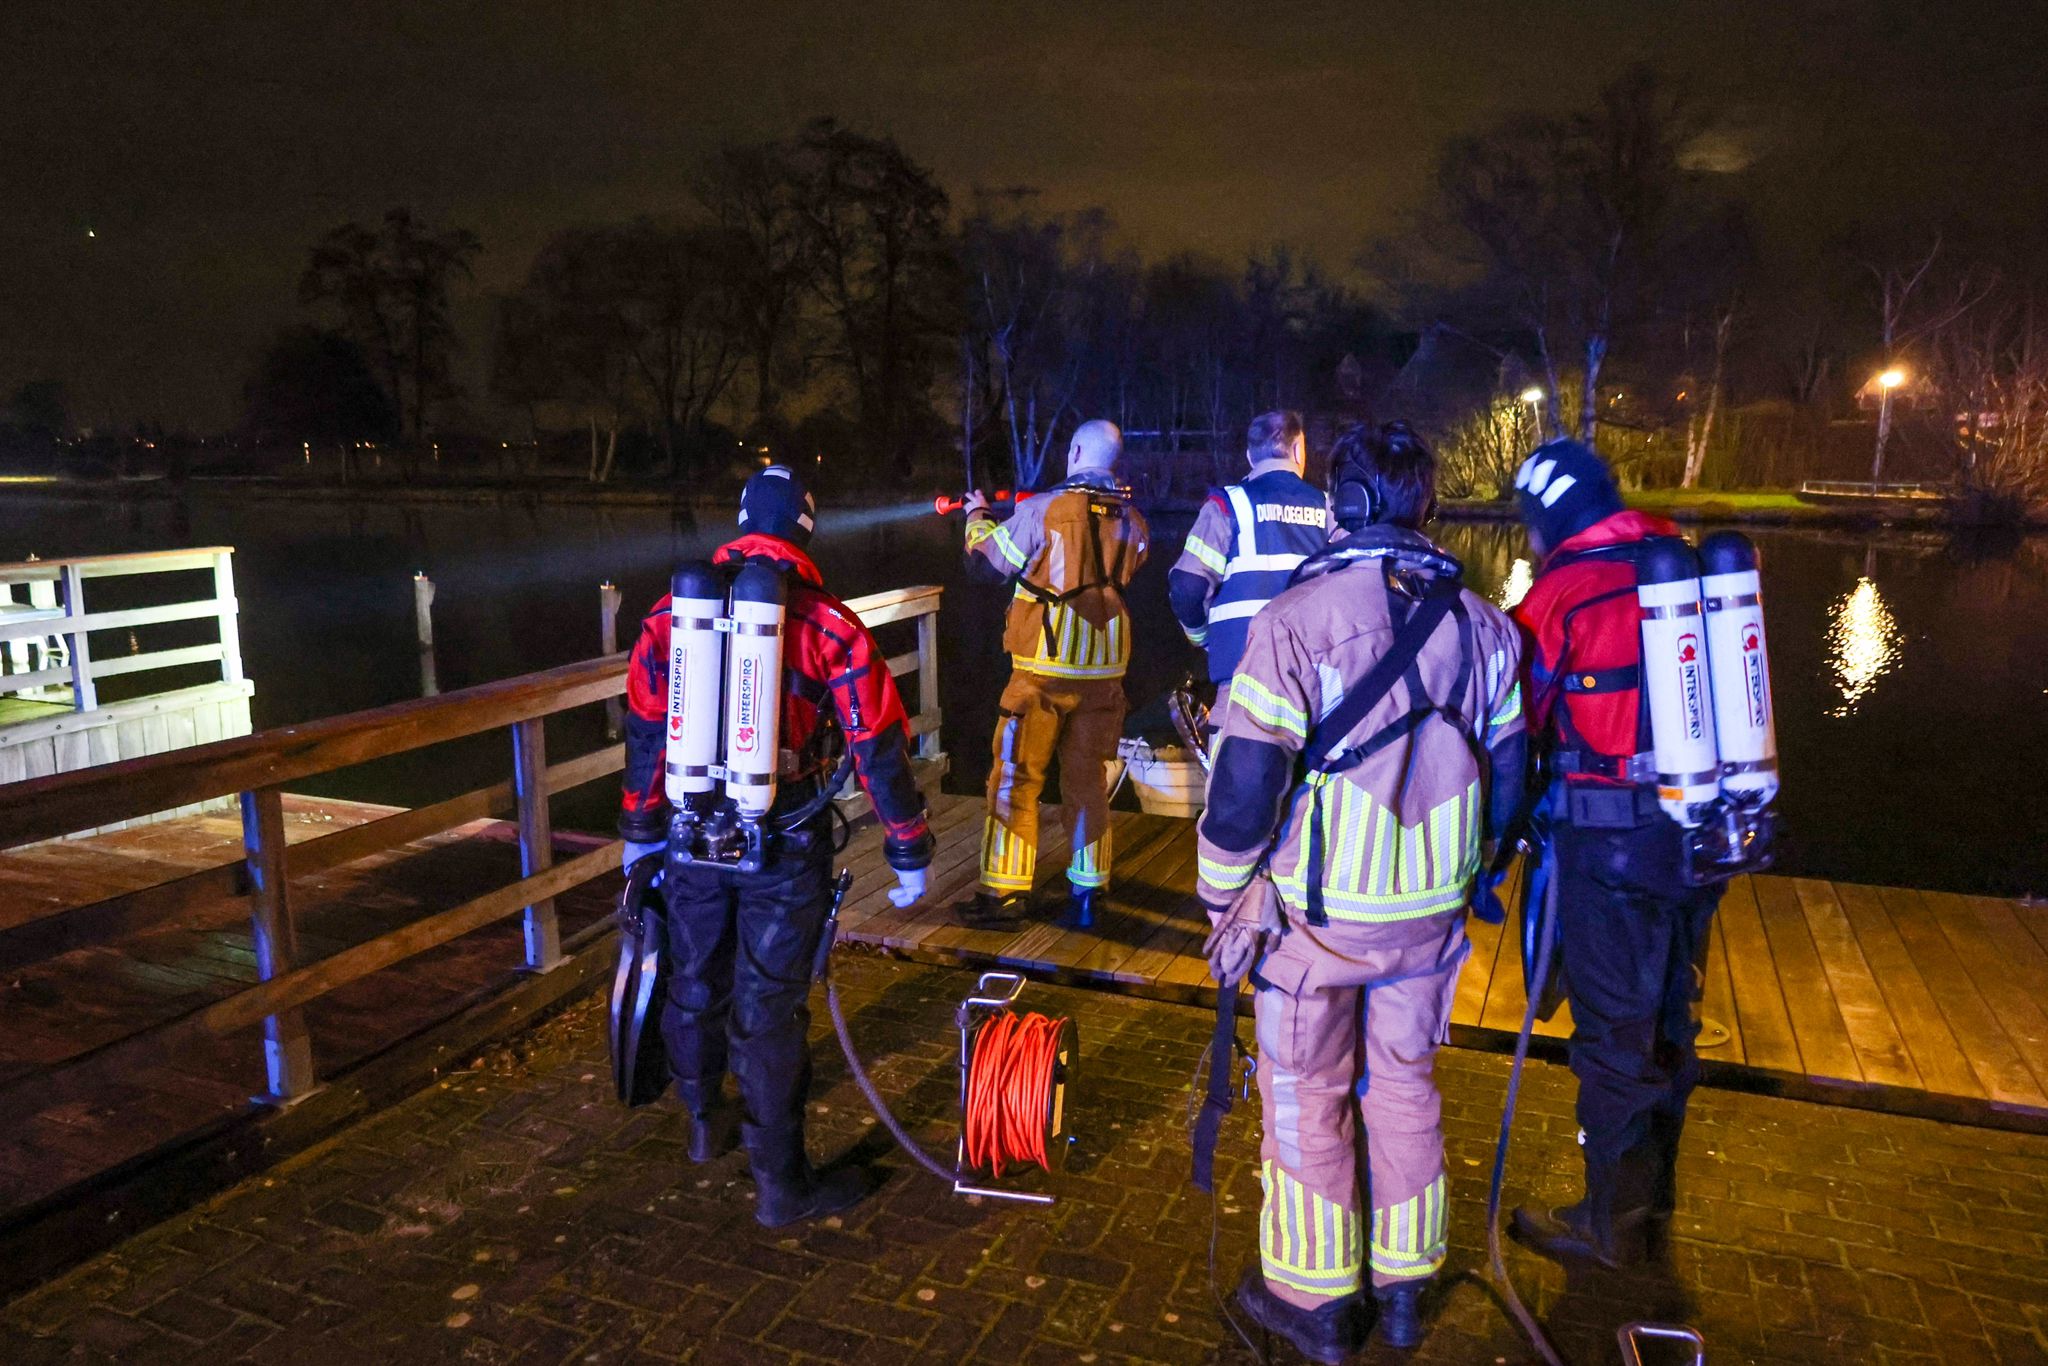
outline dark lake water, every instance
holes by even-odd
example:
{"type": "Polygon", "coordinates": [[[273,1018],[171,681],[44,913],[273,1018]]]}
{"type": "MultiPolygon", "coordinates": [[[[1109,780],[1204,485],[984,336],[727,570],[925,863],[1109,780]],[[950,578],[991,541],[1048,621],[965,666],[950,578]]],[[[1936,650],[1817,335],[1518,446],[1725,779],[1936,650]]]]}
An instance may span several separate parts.
{"type": "MultiPolygon", "coordinates": [[[[2018,894],[2048,892],[2048,541],[1761,530],[1790,843],[1781,865],[1789,872],[1848,880],[2018,894]]],[[[674,560],[704,554],[732,533],[728,519],[582,507],[422,507],[305,501],[241,505],[198,498],[187,503],[22,501],[0,507],[0,560],[221,543],[236,546],[244,646],[259,728],[364,708],[418,695],[410,575],[423,568],[435,578],[440,686],[451,689],[585,658],[598,650],[598,584],[609,576],[624,589],[626,637],[663,588],[674,560]]],[[[908,507],[826,513],[814,549],[831,587],[844,596],[934,581],[946,587],[941,678],[953,788],[977,790],[987,765],[987,738],[1006,665],[998,643],[1006,589],[968,583],[957,556],[959,523],[908,507]]],[[[507,744],[494,735],[334,776],[320,791],[412,805],[505,777],[507,744]]],[[[1164,578],[1187,519],[1154,518],[1159,551],[1131,595],[1139,606],[1132,695],[1149,698],[1197,665],[1165,608],[1164,578]]],[[[1498,598],[1527,550],[1517,529],[1483,523],[1437,528],[1480,590],[1498,598]]],[[[601,742],[595,712],[550,724],[551,752],[566,757],[601,742]]],[[[608,799],[595,788],[564,801],[557,822],[608,827],[608,799]]]]}

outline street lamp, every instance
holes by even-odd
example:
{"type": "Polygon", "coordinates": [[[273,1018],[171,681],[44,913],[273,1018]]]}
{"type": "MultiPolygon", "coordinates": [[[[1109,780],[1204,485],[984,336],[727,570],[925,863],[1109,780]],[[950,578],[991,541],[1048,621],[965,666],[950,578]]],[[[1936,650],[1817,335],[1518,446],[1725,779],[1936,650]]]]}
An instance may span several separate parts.
{"type": "Polygon", "coordinates": [[[1875,442],[1872,471],[1872,491],[1874,495],[1881,480],[1884,457],[1889,432],[1893,394],[1908,379],[1905,370],[1893,365],[1878,373],[1873,380],[1880,392],[1880,405],[1875,442]]]}
{"type": "Polygon", "coordinates": [[[1530,405],[1533,439],[1535,443],[1540,443],[1542,438],[1541,415],[1541,405],[1545,395],[1540,387],[1531,385],[1518,395],[1519,400],[1530,405]]]}

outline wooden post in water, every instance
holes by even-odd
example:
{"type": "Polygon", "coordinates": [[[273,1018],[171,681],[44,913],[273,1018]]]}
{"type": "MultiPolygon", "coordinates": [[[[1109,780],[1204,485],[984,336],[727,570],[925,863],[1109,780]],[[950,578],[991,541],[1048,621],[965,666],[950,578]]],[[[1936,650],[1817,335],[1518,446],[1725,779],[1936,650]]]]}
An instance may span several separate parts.
{"type": "MultiPolygon", "coordinates": [[[[612,581],[606,580],[600,586],[601,642],[601,654],[608,656],[618,652],[618,617],[622,600],[621,592],[612,581]]],[[[623,730],[623,701],[615,696],[605,702],[606,724],[605,734],[608,741],[620,740],[623,730]]]]}
{"type": "Polygon", "coordinates": [[[433,582],[424,571],[417,571],[413,578],[416,625],[421,677],[421,691],[423,696],[433,696],[439,693],[433,629],[432,611],[435,589],[433,582]]]}
{"type": "MultiPolygon", "coordinates": [[[[252,937],[259,979],[268,981],[294,969],[297,955],[296,929],[285,877],[285,841],[279,788],[271,787],[240,794],[252,918],[252,937]]],[[[309,1037],[301,1009],[295,1006],[264,1018],[262,1029],[269,1099],[282,1103],[305,1095],[315,1084],[309,1037]]]]}
{"type": "MultiPolygon", "coordinates": [[[[543,717],[536,716],[513,724],[514,771],[513,780],[517,804],[519,854],[522,879],[532,877],[552,866],[553,856],[543,717]]],[[[554,901],[549,897],[524,908],[525,967],[532,971],[548,971],[561,961],[560,937],[554,901]]]]}

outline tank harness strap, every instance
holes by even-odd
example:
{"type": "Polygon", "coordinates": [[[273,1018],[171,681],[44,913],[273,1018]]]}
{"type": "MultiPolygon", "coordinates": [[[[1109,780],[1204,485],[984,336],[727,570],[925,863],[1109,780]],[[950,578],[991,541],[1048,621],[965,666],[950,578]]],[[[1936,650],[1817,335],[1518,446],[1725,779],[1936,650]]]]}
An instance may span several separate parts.
{"type": "MultiPolygon", "coordinates": [[[[1399,625],[1389,650],[1313,729],[1304,750],[1308,773],[1329,776],[1353,768],[1412,733],[1431,716],[1442,711],[1421,691],[1419,674],[1410,681],[1411,699],[1421,703],[1358,745],[1332,753],[1332,749],[1377,707],[1398,680],[1410,675],[1418,655],[1443,619],[1459,607],[1460,581],[1451,575],[1432,579],[1411,613],[1399,625]]],[[[1321,874],[1324,863],[1322,808],[1324,783],[1312,783],[1308,831],[1305,916],[1310,925],[1320,927],[1328,924],[1321,891],[1321,874]]],[[[1387,570],[1390,601],[1397,602],[1391,570],[1387,570]]],[[[1470,668],[1461,647],[1461,673],[1470,668]]]]}
{"type": "Polygon", "coordinates": [[[1096,589],[1109,589],[1121,601],[1124,596],[1120,577],[1128,549],[1127,541],[1119,541],[1114,570],[1106,564],[1102,543],[1101,523],[1110,514],[1095,509],[1095,494],[1108,492],[1085,485],[1067,484],[1062,491],[1079,491],[1089,495],[1088,519],[1092,552],[1092,561],[1097,577],[1088,579],[1063,592],[1052,592],[1020,577],[1017,585],[1042,605],[1041,627],[1046,658],[1057,658],[1058,649],[1050,609],[1061,606],[1085,592],[1096,589]]]}
{"type": "Polygon", "coordinates": [[[1214,1156],[1222,1120],[1233,1109],[1232,1076],[1234,1055],[1243,1050],[1236,1037],[1236,987],[1219,984],[1214,1025],[1209,1051],[1207,1087],[1192,1138],[1191,1182],[1199,1190],[1210,1194],[1214,1189],[1214,1156]]]}

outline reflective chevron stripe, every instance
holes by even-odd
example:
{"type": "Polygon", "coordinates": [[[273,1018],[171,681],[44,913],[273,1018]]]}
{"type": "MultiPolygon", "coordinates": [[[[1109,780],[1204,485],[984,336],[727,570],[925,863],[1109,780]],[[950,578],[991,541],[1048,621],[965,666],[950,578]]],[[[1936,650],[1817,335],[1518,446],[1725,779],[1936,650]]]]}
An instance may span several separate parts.
{"type": "Polygon", "coordinates": [[[1418,1195],[1398,1204],[1373,1209],[1371,1264],[1374,1273],[1397,1278],[1413,1278],[1431,1275],[1442,1266],[1446,1256],[1447,1229],[1446,1180],[1441,1173],[1418,1195]]]}
{"type": "Polygon", "coordinates": [[[1275,1161],[1264,1161],[1261,1174],[1264,1196],[1260,1228],[1261,1263],[1265,1278],[1309,1296],[1336,1298],[1358,1290],[1363,1262],[1363,1222],[1357,1212],[1309,1190],[1275,1161]]]}
{"type": "Polygon", "coordinates": [[[981,857],[981,878],[984,885],[996,891],[1028,891],[1033,885],[1035,874],[1036,846],[1012,832],[993,815],[985,818],[981,857]]]}

